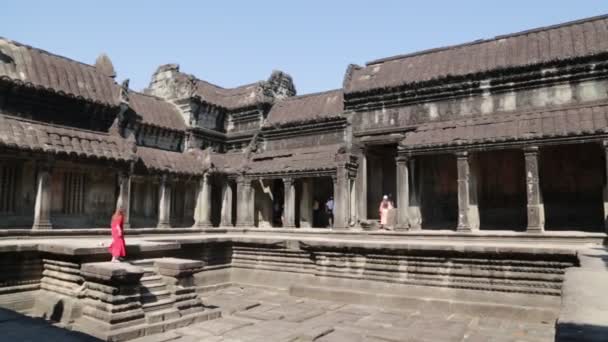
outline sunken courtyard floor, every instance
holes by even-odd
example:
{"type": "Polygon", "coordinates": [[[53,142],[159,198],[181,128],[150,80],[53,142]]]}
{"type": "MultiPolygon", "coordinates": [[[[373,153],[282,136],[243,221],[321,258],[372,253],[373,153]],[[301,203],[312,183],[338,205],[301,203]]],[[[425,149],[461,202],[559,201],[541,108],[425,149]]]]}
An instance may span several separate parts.
{"type": "MultiPolygon", "coordinates": [[[[440,312],[426,312],[402,310],[387,310],[377,307],[354,305],[290,296],[284,292],[259,288],[233,286],[203,295],[204,305],[221,309],[223,317],[159,334],[144,337],[131,341],[144,342],[163,342],[167,341],[186,342],[212,342],[216,341],[231,342],[263,341],[268,342],[292,342],[315,341],[319,342],[398,341],[497,341],[531,341],[538,342],[554,340],[554,322],[530,321],[505,320],[461,314],[447,314],[440,312]]],[[[0,321],[0,341],[66,341],[70,342],[99,340],[45,323],[40,320],[16,314],[11,318],[0,321]]]]}

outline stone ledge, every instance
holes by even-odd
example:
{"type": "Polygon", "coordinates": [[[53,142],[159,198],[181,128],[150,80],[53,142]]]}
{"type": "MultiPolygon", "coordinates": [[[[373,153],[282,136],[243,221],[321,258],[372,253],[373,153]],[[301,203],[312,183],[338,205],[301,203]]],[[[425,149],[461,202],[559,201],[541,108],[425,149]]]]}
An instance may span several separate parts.
{"type": "Polygon", "coordinates": [[[144,273],[143,269],[126,263],[99,262],[101,263],[90,263],[82,265],[81,272],[86,279],[97,279],[106,282],[129,283],[137,283],[144,273]]]}
{"type": "Polygon", "coordinates": [[[599,247],[596,252],[591,255],[586,253],[582,260],[583,268],[571,268],[566,271],[562,294],[562,304],[559,317],[556,324],[556,341],[605,341],[608,334],[608,297],[606,293],[606,287],[608,283],[608,254],[599,247]],[[597,259],[589,261],[584,260],[593,257],[597,259]]]}
{"type": "Polygon", "coordinates": [[[155,265],[158,269],[158,273],[161,275],[171,277],[176,277],[189,276],[202,270],[204,265],[203,261],[196,260],[173,258],[162,258],[154,260],[155,265]]]}

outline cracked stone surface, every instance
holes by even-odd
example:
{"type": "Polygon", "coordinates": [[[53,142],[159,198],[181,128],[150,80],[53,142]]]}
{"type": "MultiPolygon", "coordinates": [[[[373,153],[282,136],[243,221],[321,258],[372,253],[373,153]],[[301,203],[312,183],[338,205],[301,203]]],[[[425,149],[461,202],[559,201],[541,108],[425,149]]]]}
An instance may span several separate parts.
{"type": "Polygon", "coordinates": [[[316,341],[320,342],[407,341],[417,342],[456,341],[538,342],[554,340],[554,322],[522,322],[459,314],[428,313],[412,310],[388,310],[376,307],[346,304],[290,296],[282,292],[249,287],[231,287],[203,295],[204,305],[222,308],[223,318],[204,322],[166,333],[138,339],[133,341],[142,342],[194,341],[241,342],[268,341],[291,342],[316,341]]]}
{"type": "MultiPolygon", "coordinates": [[[[259,288],[234,286],[202,295],[206,307],[219,307],[222,311],[222,318],[207,321],[159,334],[144,337],[131,341],[138,342],[252,342],[256,341],[291,342],[315,341],[320,342],[389,342],[393,341],[418,342],[456,341],[461,342],[487,341],[506,342],[533,342],[554,341],[554,322],[507,320],[456,313],[422,312],[415,310],[391,310],[368,306],[347,304],[290,296],[283,292],[259,288]]],[[[52,325],[45,321],[4,310],[0,312],[0,330],[9,341],[65,341],[69,342],[84,341],[100,341],[89,336],[52,325]]]]}

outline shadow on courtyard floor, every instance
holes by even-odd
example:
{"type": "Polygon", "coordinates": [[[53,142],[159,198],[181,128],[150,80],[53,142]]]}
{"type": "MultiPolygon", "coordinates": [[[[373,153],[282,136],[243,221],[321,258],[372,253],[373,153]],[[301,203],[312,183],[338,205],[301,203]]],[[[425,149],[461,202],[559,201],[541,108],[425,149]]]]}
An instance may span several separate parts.
{"type": "Polygon", "coordinates": [[[50,322],[40,318],[34,318],[12,311],[6,309],[0,308],[0,341],[20,342],[31,341],[58,342],[100,342],[102,341],[92,336],[62,328],[55,326],[50,322]]]}

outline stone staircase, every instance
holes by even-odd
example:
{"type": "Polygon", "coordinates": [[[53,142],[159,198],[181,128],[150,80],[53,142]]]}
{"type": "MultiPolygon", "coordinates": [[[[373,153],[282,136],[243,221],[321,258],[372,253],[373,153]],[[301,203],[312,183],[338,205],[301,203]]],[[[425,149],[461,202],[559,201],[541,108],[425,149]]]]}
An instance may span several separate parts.
{"type": "Polygon", "coordinates": [[[84,332],[106,341],[122,341],[155,334],[220,317],[221,311],[205,308],[193,284],[193,274],[202,271],[202,261],[173,258],[160,258],[139,260],[128,263],[99,263],[83,264],[82,273],[85,280],[85,289],[84,301],[86,305],[82,316],[75,323],[74,329],[84,332]]]}
{"type": "Polygon", "coordinates": [[[146,321],[151,324],[179,318],[181,313],[174,307],[176,299],[172,297],[167,285],[161,276],[156,272],[154,264],[155,259],[145,259],[130,262],[133,265],[142,268],[144,272],[140,282],[140,296],[143,310],[145,313],[146,321]]]}

